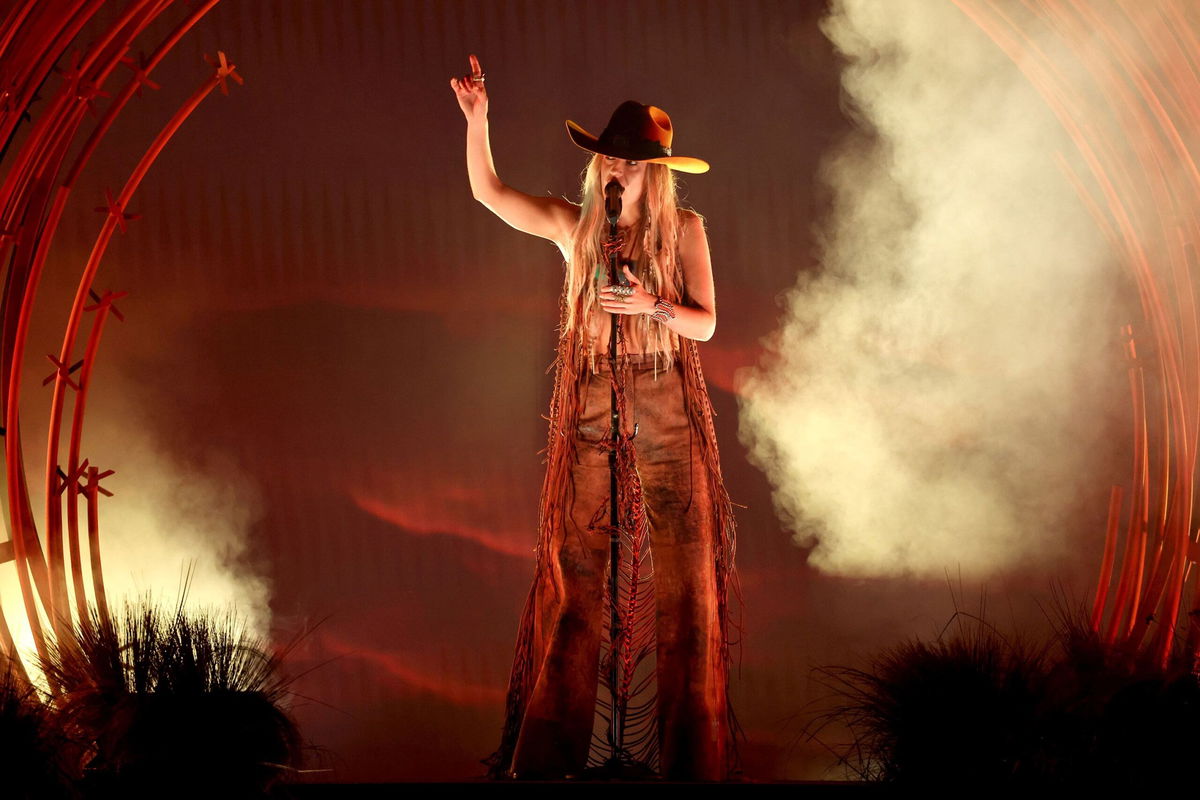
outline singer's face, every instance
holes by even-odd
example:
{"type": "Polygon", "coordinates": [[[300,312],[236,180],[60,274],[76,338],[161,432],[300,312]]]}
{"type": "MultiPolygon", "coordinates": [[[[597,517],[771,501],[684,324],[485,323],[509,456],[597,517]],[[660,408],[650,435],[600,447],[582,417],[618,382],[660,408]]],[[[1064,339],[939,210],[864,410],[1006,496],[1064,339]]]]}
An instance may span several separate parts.
{"type": "Polygon", "coordinates": [[[625,160],[604,156],[600,163],[601,187],[605,186],[614,177],[625,187],[622,196],[622,206],[638,208],[642,197],[644,182],[645,166],[643,162],[625,160]]]}

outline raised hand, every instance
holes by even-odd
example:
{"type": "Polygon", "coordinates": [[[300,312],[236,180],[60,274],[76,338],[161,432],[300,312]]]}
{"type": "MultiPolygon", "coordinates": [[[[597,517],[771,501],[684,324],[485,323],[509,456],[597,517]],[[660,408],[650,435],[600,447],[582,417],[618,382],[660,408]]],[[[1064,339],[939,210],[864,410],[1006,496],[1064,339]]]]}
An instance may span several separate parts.
{"type": "Polygon", "coordinates": [[[450,78],[450,84],[455,93],[460,106],[468,121],[486,119],[488,102],[486,90],[484,73],[476,56],[472,53],[469,57],[470,67],[470,74],[460,77],[450,78]]]}
{"type": "Polygon", "coordinates": [[[599,291],[599,303],[604,310],[616,314],[631,315],[652,313],[656,310],[655,305],[658,298],[644,289],[641,282],[626,265],[623,269],[633,291],[629,297],[617,296],[613,285],[602,287],[599,291]]]}

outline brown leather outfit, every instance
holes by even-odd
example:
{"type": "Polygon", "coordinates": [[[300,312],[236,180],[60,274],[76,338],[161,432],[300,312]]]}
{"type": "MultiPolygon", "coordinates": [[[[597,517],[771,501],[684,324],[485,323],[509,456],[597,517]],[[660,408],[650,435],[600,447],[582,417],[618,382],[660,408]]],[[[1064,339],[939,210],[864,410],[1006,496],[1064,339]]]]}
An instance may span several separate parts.
{"type": "MultiPolygon", "coordinates": [[[[653,354],[621,356],[624,398],[623,447],[619,452],[623,528],[641,531],[642,577],[653,589],[636,604],[651,634],[648,645],[630,650],[652,655],[649,712],[635,735],[626,735],[626,748],[638,752],[637,762],[675,780],[725,780],[737,769],[736,722],[727,698],[729,655],[726,591],[733,574],[734,531],[731,507],[722,482],[709,402],[694,341],[681,339],[682,348],[672,368],[655,365],[653,354]]],[[[609,755],[604,742],[608,619],[610,399],[612,383],[607,358],[597,358],[595,375],[573,341],[562,341],[560,347],[543,494],[536,573],[522,619],[508,695],[506,720],[500,748],[487,760],[491,777],[556,778],[581,775],[609,755]]]]}

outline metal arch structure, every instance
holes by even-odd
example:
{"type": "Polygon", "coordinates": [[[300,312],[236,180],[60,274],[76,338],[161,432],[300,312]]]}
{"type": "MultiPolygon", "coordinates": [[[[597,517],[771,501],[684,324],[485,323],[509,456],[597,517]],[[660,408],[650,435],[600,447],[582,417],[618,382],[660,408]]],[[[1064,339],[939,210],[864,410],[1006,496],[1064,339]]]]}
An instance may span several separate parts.
{"type": "MultiPolygon", "coordinates": [[[[204,57],[213,69],[155,136],[115,196],[109,189],[97,211],[105,214],[78,282],[58,354],[48,355],[53,370],[42,383],[49,388],[50,413],[44,470],[45,506],[40,526],[31,506],[21,440],[19,399],[32,309],[51,243],[77,180],[118,115],[143,87],[160,88],[149,76],[170,51],[220,0],[193,2],[149,56],[129,57],[133,43],[174,4],[171,0],[130,0],[102,34],[83,48],[67,51],[83,27],[95,18],[104,0],[17,0],[0,20],[0,209],[0,264],[5,272],[0,305],[0,398],[7,501],[7,541],[0,540],[0,569],[15,569],[29,635],[39,656],[46,656],[49,637],[61,637],[90,620],[88,591],[102,614],[108,613],[100,548],[99,495],[112,495],[100,482],[114,470],[103,470],[83,457],[82,442],[88,392],[105,325],[111,315],[124,320],[115,303],[125,291],[95,291],[93,284],[112,236],[141,215],[126,212],[141,182],[169,140],[204,99],[218,86],[227,95],[229,81],[243,82],[223,52],[204,57]],[[9,153],[17,128],[24,122],[31,126],[18,151],[9,153]],[[91,315],[82,355],[77,352],[86,315],[91,315]],[[80,502],[86,512],[86,545],[80,523],[80,502]],[[111,96],[103,87],[122,78],[124,82],[111,96]],[[74,143],[83,140],[73,161],[66,161],[74,143]],[[84,124],[90,116],[96,123],[83,139],[84,124]],[[102,112],[99,97],[111,97],[102,112]],[[67,67],[55,66],[66,55],[67,67]]],[[[0,655],[7,656],[27,678],[28,673],[9,622],[0,609],[0,655]]]]}
{"type": "Polygon", "coordinates": [[[1112,487],[1105,543],[1091,615],[1091,627],[1105,643],[1164,667],[1178,653],[1195,665],[1200,657],[1200,588],[1195,567],[1200,556],[1195,527],[1197,452],[1200,435],[1200,317],[1197,306],[1200,283],[1200,153],[1193,133],[1200,128],[1200,14],[1185,0],[1117,0],[1103,5],[1079,0],[953,0],[1010,58],[1044,99],[1074,143],[1084,167],[1077,173],[1063,160],[1064,170],[1116,255],[1136,282],[1143,318],[1124,326],[1133,427],[1133,455],[1127,514],[1121,514],[1125,486],[1112,487]]]}

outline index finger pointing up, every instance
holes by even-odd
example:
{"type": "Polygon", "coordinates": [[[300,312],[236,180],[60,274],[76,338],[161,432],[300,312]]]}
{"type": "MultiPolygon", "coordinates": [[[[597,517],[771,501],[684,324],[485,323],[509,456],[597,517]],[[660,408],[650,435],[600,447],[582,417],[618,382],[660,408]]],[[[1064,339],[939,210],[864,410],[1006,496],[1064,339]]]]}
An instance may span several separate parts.
{"type": "Polygon", "coordinates": [[[477,77],[483,73],[478,59],[475,54],[470,54],[469,58],[472,76],[477,77]]]}

